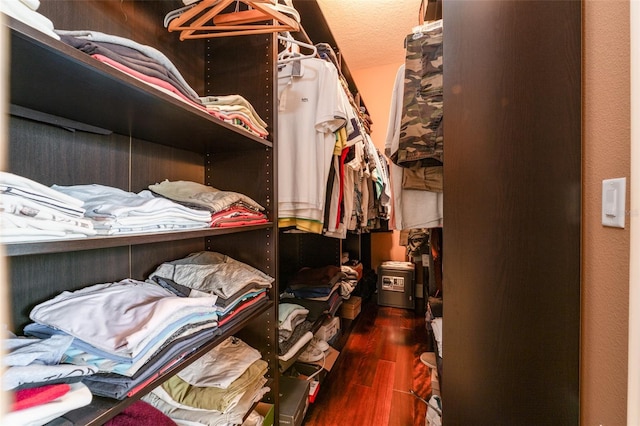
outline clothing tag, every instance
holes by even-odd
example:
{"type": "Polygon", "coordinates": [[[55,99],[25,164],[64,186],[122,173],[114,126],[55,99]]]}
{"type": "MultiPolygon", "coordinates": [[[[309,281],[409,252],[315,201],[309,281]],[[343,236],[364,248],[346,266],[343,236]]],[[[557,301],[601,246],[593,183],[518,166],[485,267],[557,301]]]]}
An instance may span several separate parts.
{"type": "Polygon", "coordinates": [[[278,111],[281,112],[285,111],[286,109],[286,88],[282,93],[279,99],[279,105],[278,111]]]}
{"type": "Polygon", "coordinates": [[[297,77],[301,77],[302,75],[302,69],[301,62],[299,59],[298,61],[294,61],[292,64],[292,68],[291,75],[297,77]]]}

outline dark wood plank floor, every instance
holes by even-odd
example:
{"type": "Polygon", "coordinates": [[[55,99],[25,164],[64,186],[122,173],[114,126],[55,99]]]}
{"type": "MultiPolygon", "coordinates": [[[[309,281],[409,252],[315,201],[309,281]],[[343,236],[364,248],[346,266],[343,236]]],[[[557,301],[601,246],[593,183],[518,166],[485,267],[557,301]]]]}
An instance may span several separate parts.
{"type": "Polygon", "coordinates": [[[344,324],[351,330],[347,337],[338,346],[343,346],[338,360],[321,386],[315,402],[309,406],[304,426],[387,426],[425,426],[426,405],[410,393],[411,389],[426,400],[431,393],[429,370],[419,359],[420,354],[431,348],[425,326],[424,311],[378,306],[374,296],[371,300],[364,302],[361,314],[352,324],[344,324]]]}

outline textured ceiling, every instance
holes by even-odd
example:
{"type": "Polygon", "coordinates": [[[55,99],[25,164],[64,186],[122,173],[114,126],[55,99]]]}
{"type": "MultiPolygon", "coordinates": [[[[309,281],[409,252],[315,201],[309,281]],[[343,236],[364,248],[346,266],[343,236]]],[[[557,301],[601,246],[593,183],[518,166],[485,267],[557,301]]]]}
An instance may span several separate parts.
{"type": "Polygon", "coordinates": [[[330,27],[331,31],[350,70],[356,70],[388,64],[405,62],[404,38],[418,23],[420,0],[317,0],[320,7],[330,27]]]}

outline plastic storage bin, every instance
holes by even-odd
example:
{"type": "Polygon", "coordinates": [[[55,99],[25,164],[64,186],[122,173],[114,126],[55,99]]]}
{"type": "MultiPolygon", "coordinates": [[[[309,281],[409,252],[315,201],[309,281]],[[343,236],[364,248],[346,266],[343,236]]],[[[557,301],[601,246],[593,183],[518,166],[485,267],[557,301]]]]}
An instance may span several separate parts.
{"type": "Polygon", "coordinates": [[[411,309],[415,309],[415,265],[411,262],[389,261],[385,261],[378,267],[378,282],[377,289],[379,305],[411,309]]]}

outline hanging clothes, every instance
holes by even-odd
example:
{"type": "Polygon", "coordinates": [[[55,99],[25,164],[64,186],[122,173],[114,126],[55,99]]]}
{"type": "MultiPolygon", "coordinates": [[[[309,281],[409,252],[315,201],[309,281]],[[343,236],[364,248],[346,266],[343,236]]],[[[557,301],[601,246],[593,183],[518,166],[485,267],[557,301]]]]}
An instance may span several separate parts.
{"type": "MultiPolygon", "coordinates": [[[[403,188],[402,184],[404,168],[390,161],[389,170],[392,189],[393,207],[393,216],[388,227],[399,230],[417,228],[430,228],[442,226],[443,214],[443,193],[403,188]]],[[[398,70],[392,95],[388,128],[385,143],[385,154],[389,157],[398,150],[401,133],[401,124],[403,112],[403,100],[405,69],[405,65],[401,65],[398,70]]]]}
{"type": "Polygon", "coordinates": [[[278,85],[279,112],[278,203],[279,227],[320,234],[330,237],[345,239],[348,231],[365,232],[374,227],[380,227],[380,219],[387,219],[390,208],[390,185],[386,168],[368,134],[370,124],[359,107],[336,63],[337,59],[331,47],[324,42],[313,46],[319,57],[292,57],[282,56],[283,60],[279,60],[278,85]]]}
{"type": "Polygon", "coordinates": [[[444,140],[442,120],[443,116],[443,54],[442,19],[426,26],[420,27],[422,31],[409,34],[406,38],[406,55],[403,96],[403,113],[401,121],[400,137],[398,149],[392,155],[392,160],[398,165],[405,167],[417,166],[421,167],[438,166],[442,165],[444,140]]]}
{"type": "Polygon", "coordinates": [[[332,64],[318,58],[308,58],[295,62],[290,62],[280,67],[278,74],[278,97],[279,101],[278,140],[279,147],[278,160],[278,205],[279,227],[293,226],[306,232],[321,233],[324,221],[326,186],[332,162],[336,139],[334,132],[346,124],[347,114],[339,94],[340,89],[337,70],[332,64]]]}

